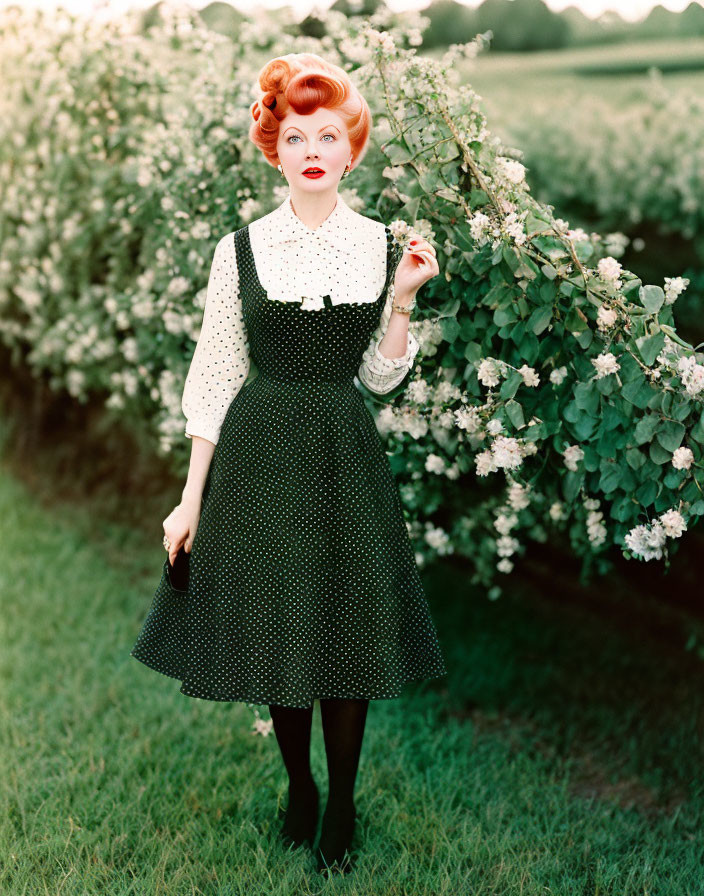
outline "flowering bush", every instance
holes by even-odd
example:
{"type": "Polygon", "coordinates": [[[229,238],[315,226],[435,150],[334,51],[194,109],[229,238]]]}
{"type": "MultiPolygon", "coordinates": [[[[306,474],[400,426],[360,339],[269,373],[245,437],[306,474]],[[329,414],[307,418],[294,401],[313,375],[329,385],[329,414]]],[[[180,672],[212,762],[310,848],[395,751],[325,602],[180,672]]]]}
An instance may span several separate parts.
{"type": "Polygon", "coordinates": [[[674,329],[671,306],[688,286],[686,278],[668,277],[663,285],[645,285],[609,253],[609,237],[583,233],[532,198],[521,161],[490,132],[470,85],[458,83],[459,62],[480,52],[483,39],[451,47],[437,63],[415,53],[425,19],[405,14],[402,32],[386,10],[362,20],[327,12],[324,38],[282,35],[282,21],[240,27],[234,40],[204,29],[196,12],[165,7],[166,21],[141,36],[126,22],[107,26],[3,10],[1,161],[5,189],[0,199],[3,242],[0,263],[0,337],[8,348],[25,351],[34,372],[79,399],[100,391],[114,412],[152,414],[162,449],[187,462],[180,397],[202,315],[207,276],[216,237],[270,211],[288,191],[247,139],[248,109],[258,69],[272,55],[312,50],[350,69],[373,109],[373,146],[344,197],[356,209],[379,214],[402,244],[414,230],[436,245],[441,274],[420,291],[421,318],[410,323],[421,347],[413,377],[398,399],[381,401],[376,421],[388,440],[419,562],[456,552],[472,560],[475,581],[491,585],[490,596],[499,596],[497,573],[509,573],[529,538],[544,541],[563,532],[585,563],[606,569],[610,545],[645,560],[666,555],[704,510],[697,474],[704,444],[704,363],[674,329]]]}

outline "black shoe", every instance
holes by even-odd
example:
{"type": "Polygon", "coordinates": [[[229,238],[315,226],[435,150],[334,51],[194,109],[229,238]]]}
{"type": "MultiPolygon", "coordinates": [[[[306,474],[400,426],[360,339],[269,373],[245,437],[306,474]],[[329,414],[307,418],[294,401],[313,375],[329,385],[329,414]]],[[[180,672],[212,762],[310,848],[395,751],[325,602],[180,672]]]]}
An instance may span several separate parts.
{"type": "MultiPolygon", "coordinates": [[[[287,810],[280,809],[279,814],[284,820],[280,832],[281,838],[286,846],[301,847],[307,842],[312,847],[317,827],[319,812],[319,793],[316,785],[313,781],[301,812],[292,817],[287,810]]],[[[291,791],[289,787],[289,807],[291,804],[291,791]]]]}
{"type": "Polygon", "coordinates": [[[333,816],[327,807],[323,819],[323,823],[320,840],[315,853],[317,870],[328,877],[335,873],[345,874],[353,871],[352,846],[356,816],[356,810],[353,803],[350,811],[344,814],[336,811],[333,816]]]}

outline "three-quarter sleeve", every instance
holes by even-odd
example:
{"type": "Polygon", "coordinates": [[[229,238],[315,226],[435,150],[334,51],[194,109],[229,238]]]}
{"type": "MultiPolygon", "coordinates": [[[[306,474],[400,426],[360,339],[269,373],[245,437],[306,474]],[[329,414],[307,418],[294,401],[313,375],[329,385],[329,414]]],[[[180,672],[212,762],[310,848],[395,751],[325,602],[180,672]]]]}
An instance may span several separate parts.
{"type": "Polygon", "coordinates": [[[185,430],[186,437],[199,436],[217,444],[221,428],[229,406],[246,379],[250,365],[248,340],[243,318],[239,291],[234,236],[230,233],[221,239],[216,246],[210,272],[201,330],[186,378],[182,399],[182,410],[187,420],[185,430]]]}
{"type": "Polygon", "coordinates": [[[406,351],[401,357],[388,358],[379,351],[379,344],[386,332],[392,311],[391,307],[395,299],[394,280],[396,268],[401,259],[403,252],[401,247],[394,245],[390,254],[390,271],[388,275],[388,292],[379,325],[373,335],[368,347],[364,352],[358,372],[358,379],[371,392],[378,395],[385,395],[401,384],[410,370],[419,348],[417,340],[409,330],[407,338],[406,351]]]}

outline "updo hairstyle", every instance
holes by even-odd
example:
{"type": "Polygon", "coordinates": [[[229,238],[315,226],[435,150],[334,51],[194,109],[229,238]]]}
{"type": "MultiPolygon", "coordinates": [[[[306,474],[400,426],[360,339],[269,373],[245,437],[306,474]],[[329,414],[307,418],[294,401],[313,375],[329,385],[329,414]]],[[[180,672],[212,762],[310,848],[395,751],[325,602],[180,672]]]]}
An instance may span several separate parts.
{"type": "Polygon", "coordinates": [[[368,105],[343,69],[311,53],[294,53],[272,59],[259,71],[258,80],[262,95],[250,107],[253,120],[248,136],[272,166],[277,167],[280,161],[276,150],[281,122],[290,110],[302,115],[312,114],[320,107],[330,108],[338,114],[346,124],[353,155],[352,168],[356,167],[366,152],[371,124],[371,115],[368,105]]]}

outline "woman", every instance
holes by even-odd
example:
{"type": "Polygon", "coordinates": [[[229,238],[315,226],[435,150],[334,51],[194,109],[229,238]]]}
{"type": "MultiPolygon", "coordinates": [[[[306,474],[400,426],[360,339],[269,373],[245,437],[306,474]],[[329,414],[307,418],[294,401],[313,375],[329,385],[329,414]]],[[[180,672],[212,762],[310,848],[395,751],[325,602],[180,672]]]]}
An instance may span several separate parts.
{"type": "Polygon", "coordinates": [[[365,155],[370,126],[369,108],[344,71],[313,54],[291,54],[271,60],[260,72],[261,99],[253,103],[250,138],[289,183],[291,193],[275,211],[222,238],[215,249],[201,331],[187,377],[182,404],[193,454],[181,502],[163,522],[168,555],[154,601],[132,655],[148,666],[182,681],[181,693],[203,699],[267,704],[289,780],[288,801],[282,833],[286,843],[313,845],[318,819],[318,790],[310,769],[309,752],[314,699],[320,702],[329,779],[328,797],[316,854],[318,871],[352,869],[350,852],[356,814],[353,796],[369,700],[399,697],[404,682],[445,675],[446,669],[411,547],[396,484],[381,439],[354,379],[381,395],[404,382],[419,346],[407,327],[417,289],[439,271],[433,247],[423,239],[410,240],[409,251],[402,253],[385,225],[353,211],[337,193],[338,184],[365,155]],[[253,359],[259,374],[245,382],[253,359]]]}

